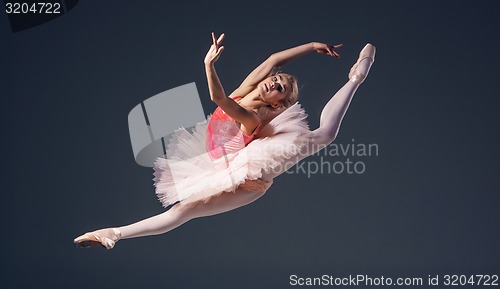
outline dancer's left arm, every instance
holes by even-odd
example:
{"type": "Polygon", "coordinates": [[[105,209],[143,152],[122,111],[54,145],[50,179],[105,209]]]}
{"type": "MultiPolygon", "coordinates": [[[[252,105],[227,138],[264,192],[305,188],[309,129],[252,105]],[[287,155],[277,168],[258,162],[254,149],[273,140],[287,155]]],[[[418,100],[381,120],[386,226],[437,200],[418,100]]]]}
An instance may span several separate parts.
{"type": "Polygon", "coordinates": [[[337,57],[340,58],[340,55],[334,49],[341,47],[342,44],[333,45],[317,42],[310,42],[278,52],[272,54],[249,74],[235,91],[230,95],[245,95],[251,91],[260,82],[267,77],[269,77],[276,68],[284,65],[304,55],[314,51],[319,53],[337,57]]]}

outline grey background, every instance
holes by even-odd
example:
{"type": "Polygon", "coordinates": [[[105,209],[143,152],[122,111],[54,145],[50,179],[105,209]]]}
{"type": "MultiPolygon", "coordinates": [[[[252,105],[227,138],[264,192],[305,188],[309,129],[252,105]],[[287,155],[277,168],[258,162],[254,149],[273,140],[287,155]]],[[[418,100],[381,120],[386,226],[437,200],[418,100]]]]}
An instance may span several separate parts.
{"type": "Polygon", "coordinates": [[[498,109],[499,24],[495,1],[318,1],[309,4],[284,1],[213,2],[121,1],[81,1],[71,12],[50,22],[19,33],[11,33],[6,14],[0,15],[1,51],[1,129],[2,133],[1,190],[1,258],[6,266],[0,273],[3,288],[287,288],[290,273],[305,276],[367,274],[373,277],[425,277],[429,274],[499,274],[500,262],[499,170],[498,109]],[[226,32],[225,50],[216,68],[227,91],[233,90],[252,69],[273,52],[311,41],[344,43],[339,60],[320,55],[308,55],[286,67],[286,71],[298,75],[301,87],[300,99],[309,114],[310,126],[316,128],[323,105],[347,79],[347,73],[366,41],[377,45],[377,58],[370,75],[358,91],[342,125],[337,143],[378,143],[380,156],[364,159],[368,169],[363,175],[333,174],[314,175],[292,174],[281,176],[263,198],[246,207],[218,216],[195,220],[165,235],[120,241],[114,250],[76,249],[71,240],[81,233],[102,227],[122,225],[162,212],[152,186],[152,170],[135,165],[128,134],[127,113],[139,102],[162,91],[195,81],[207,115],[216,107],[209,99],[202,61],[211,41],[210,32],[226,32]]]}

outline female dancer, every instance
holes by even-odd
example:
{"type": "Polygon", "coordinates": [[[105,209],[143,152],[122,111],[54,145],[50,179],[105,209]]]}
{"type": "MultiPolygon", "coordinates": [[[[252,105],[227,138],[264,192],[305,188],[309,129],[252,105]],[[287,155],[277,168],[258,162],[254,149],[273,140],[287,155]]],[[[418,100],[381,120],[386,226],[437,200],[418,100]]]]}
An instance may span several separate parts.
{"type": "Polygon", "coordinates": [[[302,159],[324,148],[336,138],[341,122],[354,94],[367,75],[374,60],[375,47],[367,43],[349,74],[349,80],[327,103],[320,116],[320,127],[313,131],[309,130],[305,121],[306,115],[297,102],[298,88],[296,79],[288,74],[274,73],[275,69],[298,57],[313,51],[337,57],[341,57],[335,50],[343,45],[330,45],[314,42],[292,48],[273,54],[249,74],[240,86],[227,97],[213,66],[225,48],[220,45],[224,38],[224,33],[217,39],[212,32],[213,43],[204,60],[211,99],[219,106],[208,121],[198,124],[192,134],[181,128],[176,132],[164,158],[158,158],[155,164],[155,179],[156,193],[164,206],[174,205],[164,213],[123,227],[108,228],[86,233],[73,241],[78,247],[103,246],[110,250],[118,240],[165,233],[192,219],[226,212],[250,203],[261,197],[271,185],[273,178],[283,173],[302,159]]]}

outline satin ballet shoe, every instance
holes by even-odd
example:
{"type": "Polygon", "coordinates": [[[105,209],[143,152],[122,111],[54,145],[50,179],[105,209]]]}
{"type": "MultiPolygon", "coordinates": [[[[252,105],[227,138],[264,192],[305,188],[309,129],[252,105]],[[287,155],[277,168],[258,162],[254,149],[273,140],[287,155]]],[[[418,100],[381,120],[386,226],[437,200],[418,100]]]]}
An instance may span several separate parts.
{"type": "Polygon", "coordinates": [[[357,62],[353,65],[349,73],[349,77],[350,81],[356,83],[360,84],[361,83],[365,80],[368,73],[374,61],[376,49],[375,48],[372,44],[369,43],[365,45],[365,46],[361,51],[358,58],[357,62]],[[366,59],[370,62],[367,69],[364,69],[367,71],[362,71],[358,70],[358,68],[361,62],[366,59]]]}
{"type": "Polygon", "coordinates": [[[121,239],[121,232],[117,229],[114,228],[110,229],[104,229],[86,233],[85,234],[74,239],[74,242],[78,248],[86,248],[99,246],[103,247],[107,249],[112,249],[115,245],[118,240],[121,239]]]}

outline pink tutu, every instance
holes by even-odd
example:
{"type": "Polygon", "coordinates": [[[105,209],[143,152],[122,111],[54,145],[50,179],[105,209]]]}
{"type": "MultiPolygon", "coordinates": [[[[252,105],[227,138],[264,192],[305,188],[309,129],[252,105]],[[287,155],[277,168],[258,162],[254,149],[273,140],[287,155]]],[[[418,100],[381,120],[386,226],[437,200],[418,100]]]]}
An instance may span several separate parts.
{"type": "Polygon", "coordinates": [[[263,172],[268,172],[278,168],[284,164],[286,160],[297,154],[306,143],[309,130],[306,118],[307,116],[299,103],[295,103],[276,117],[267,125],[261,128],[254,140],[238,150],[226,151],[222,154],[207,151],[207,129],[211,116],[207,120],[197,124],[191,133],[182,127],[175,131],[167,148],[166,156],[156,158],[154,170],[156,193],[161,203],[166,207],[178,201],[188,203],[205,199],[226,192],[234,192],[238,187],[245,190],[255,192],[264,192],[271,186],[272,182],[261,179],[263,172]],[[213,155],[223,155],[220,157],[213,160],[213,155]]]}

